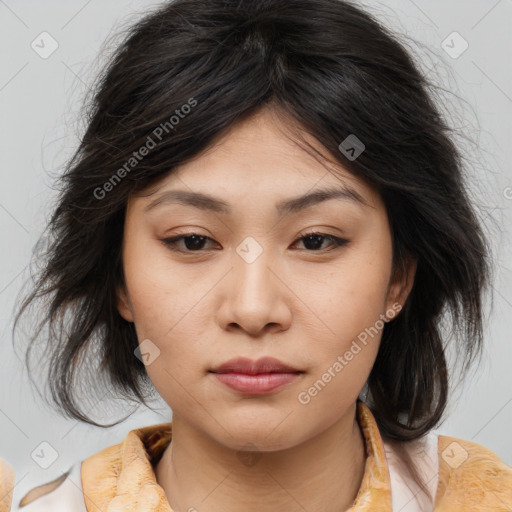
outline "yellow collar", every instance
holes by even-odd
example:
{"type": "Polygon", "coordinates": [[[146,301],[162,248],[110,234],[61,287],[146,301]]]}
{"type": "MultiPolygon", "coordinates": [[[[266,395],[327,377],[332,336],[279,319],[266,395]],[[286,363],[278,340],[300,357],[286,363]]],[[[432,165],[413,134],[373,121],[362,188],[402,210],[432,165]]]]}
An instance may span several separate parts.
{"type": "MultiPolygon", "coordinates": [[[[132,512],[138,510],[139,505],[144,512],[173,512],[162,488],[156,481],[154,469],[172,438],[172,423],[165,423],[132,430],[122,443],[109,447],[86,459],[82,464],[82,484],[87,512],[98,512],[109,510],[132,512]]],[[[383,442],[375,419],[368,407],[362,402],[358,401],[356,411],[357,420],[363,433],[367,456],[363,478],[354,505],[346,512],[387,512],[392,509],[391,488],[383,442]]]]}

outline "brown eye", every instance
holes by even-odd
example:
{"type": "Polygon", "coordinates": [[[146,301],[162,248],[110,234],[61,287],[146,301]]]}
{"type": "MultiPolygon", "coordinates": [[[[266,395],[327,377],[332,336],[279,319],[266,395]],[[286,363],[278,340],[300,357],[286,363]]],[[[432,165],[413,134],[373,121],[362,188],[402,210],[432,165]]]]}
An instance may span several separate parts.
{"type": "Polygon", "coordinates": [[[204,248],[205,242],[209,240],[214,241],[209,237],[192,233],[178,236],[171,238],[163,239],[162,242],[172,250],[183,252],[200,252],[204,248]],[[185,249],[176,247],[178,243],[183,240],[185,249]]]}
{"type": "Polygon", "coordinates": [[[312,232],[304,235],[297,240],[303,242],[306,249],[315,252],[319,252],[326,249],[321,246],[326,240],[331,242],[332,248],[327,250],[332,250],[342,246],[348,243],[348,240],[342,239],[335,236],[317,232],[312,232]]]}
{"type": "MultiPolygon", "coordinates": [[[[171,238],[162,239],[163,243],[172,250],[185,253],[200,252],[204,252],[206,242],[214,240],[209,237],[193,233],[176,236],[171,238]],[[183,242],[182,246],[178,248],[179,242],[183,242]]],[[[317,232],[306,233],[295,242],[302,241],[307,251],[320,252],[329,250],[333,250],[347,244],[348,240],[342,239],[335,236],[317,232]],[[326,241],[330,242],[331,249],[322,246],[326,241]]]]}

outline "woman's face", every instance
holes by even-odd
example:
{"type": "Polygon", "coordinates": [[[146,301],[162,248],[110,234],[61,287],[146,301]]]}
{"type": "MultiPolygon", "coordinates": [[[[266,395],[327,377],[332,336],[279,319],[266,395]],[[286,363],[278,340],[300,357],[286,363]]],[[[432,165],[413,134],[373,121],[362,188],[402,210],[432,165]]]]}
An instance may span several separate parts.
{"type": "Polygon", "coordinates": [[[173,410],[173,421],[186,425],[235,450],[250,442],[261,451],[286,449],[312,438],[349,414],[367,379],[377,355],[383,324],[398,314],[412,285],[414,266],[410,267],[409,279],[392,282],[392,241],[384,204],[374,190],[339,166],[329,169],[290,140],[283,132],[286,125],[266,109],[236,126],[212,148],[181,167],[140,196],[129,199],[124,229],[123,262],[127,289],[119,292],[119,310],[124,319],[134,322],[147,372],[157,391],[173,410]],[[254,360],[270,356],[298,371],[264,376],[213,372],[219,365],[238,357],[254,360]],[[319,190],[339,191],[336,196],[318,195],[319,190]]]}

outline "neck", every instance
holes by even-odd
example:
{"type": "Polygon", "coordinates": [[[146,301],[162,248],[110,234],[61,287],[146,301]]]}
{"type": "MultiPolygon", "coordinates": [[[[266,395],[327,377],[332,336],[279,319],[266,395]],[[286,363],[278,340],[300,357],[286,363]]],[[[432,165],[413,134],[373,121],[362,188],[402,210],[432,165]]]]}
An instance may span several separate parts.
{"type": "Polygon", "coordinates": [[[314,437],[292,448],[271,452],[242,452],[230,449],[195,429],[178,417],[173,416],[172,429],[172,440],[155,469],[157,481],[164,491],[173,511],[230,512],[240,511],[242,505],[245,512],[273,512],[281,506],[290,511],[319,510],[323,512],[337,512],[350,508],[357,495],[363,477],[366,458],[364,440],[356,418],[355,403],[336,423],[314,437]]]}

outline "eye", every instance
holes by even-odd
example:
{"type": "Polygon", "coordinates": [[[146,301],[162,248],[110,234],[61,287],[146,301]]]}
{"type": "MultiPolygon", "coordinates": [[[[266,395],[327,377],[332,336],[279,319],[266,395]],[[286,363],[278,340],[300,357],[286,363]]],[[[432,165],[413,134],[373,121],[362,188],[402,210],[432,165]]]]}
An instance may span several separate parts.
{"type": "Polygon", "coordinates": [[[172,250],[180,252],[199,252],[204,246],[205,241],[209,240],[212,241],[214,240],[206,236],[193,233],[181,235],[171,238],[163,239],[162,242],[172,250]],[[185,246],[185,250],[176,247],[179,241],[183,241],[185,246]]]}
{"type": "MultiPolygon", "coordinates": [[[[215,242],[212,238],[194,233],[189,233],[170,238],[162,239],[163,243],[172,250],[179,252],[203,252],[205,242],[210,241],[215,242]],[[185,248],[177,248],[179,242],[183,242],[185,248]]],[[[325,241],[330,241],[332,248],[327,250],[332,250],[347,244],[348,240],[343,239],[330,235],[318,232],[311,232],[303,235],[294,242],[294,244],[302,240],[307,250],[314,252],[320,252],[326,249],[321,247],[325,241]]]]}
{"type": "Polygon", "coordinates": [[[318,232],[312,232],[302,235],[297,241],[303,241],[304,245],[307,246],[316,252],[321,252],[315,249],[321,248],[323,242],[327,240],[331,242],[331,246],[334,246],[328,250],[332,250],[347,244],[348,240],[343,239],[330,235],[318,232]]]}

